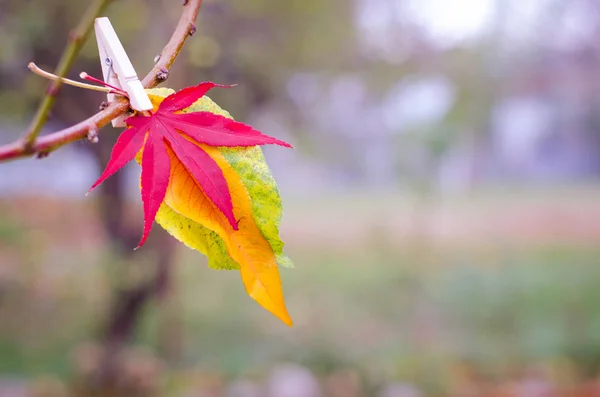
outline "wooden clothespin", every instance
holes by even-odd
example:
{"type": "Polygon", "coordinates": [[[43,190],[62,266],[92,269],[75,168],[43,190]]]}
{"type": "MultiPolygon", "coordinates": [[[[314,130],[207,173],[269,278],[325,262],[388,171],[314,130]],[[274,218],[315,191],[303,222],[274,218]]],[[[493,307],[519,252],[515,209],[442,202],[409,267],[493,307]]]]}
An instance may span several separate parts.
{"type": "MultiPolygon", "coordinates": [[[[107,17],[96,18],[94,26],[98,46],[104,81],[109,84],[128,93],[131,107],[138,111],[151,110],[153,106],[140,81],[112,25],[107,17]]],[[[124,127],[125,114],[113,120],[111,124],[115,127],[124,127]]],[[[108,94],[108,102],[114,100],[116,94],[108,94]]]]}

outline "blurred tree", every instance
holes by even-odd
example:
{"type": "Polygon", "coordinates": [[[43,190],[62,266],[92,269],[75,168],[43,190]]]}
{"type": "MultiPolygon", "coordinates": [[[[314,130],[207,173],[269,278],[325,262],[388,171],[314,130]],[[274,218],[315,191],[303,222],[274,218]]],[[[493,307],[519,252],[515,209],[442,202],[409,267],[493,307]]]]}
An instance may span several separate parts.
{"type": "MultiPolygon", "coordinates": [[[[0,0],[0,25],[3,38],[0,43],[0,85],[7,88],[0,95],[0,112],[19,120],[25,120],[37,104],[47,82],[28,72],[25,66],[32,59],[45,70],[53,70],[58,61],[70,31],[81,17],[87,6],[87,2],[56,1],[51,4],[44,1],[23,2],[8,0],[0,0]]],[[[168,289],[169,275],[174,249],[174,240],[165,232],[156,230],[152,237],[153,243],[148,245],[147,278],[137,282],[115,283],[112,307],[104,323],[99,339],[103,343],[95,370],[79,387],[81,395],[115,393],[122,396],[120,386],[123,382],[122,362],[124,349],[131,341],[136,325],[146,305],[153,299],[165,296],[168,289]]],[[[119,1],[108,14],[126,48],[139,48],[129,53],[135,65],[137,57],[154,58],[147,51],[158,52],[171,34],[177,15],[162,23],[149,23],[163,19],[168,5],[166,1],[131,1],[119,1]],[[157,44],[152,46],[139,46],[143,40],[157,44]],[[142,38],[133,34],[142,30],[148,31],[142,38]]],[[[123,173],[117,173],[99,188],[98,207],[104,227],[117,256],[129,260],[140,237],[139,228],[133,226],[129,221],[125,191],[123,184],[123,173]]],[[[64,86],[50,118],[57,125],[72,125],[95,113],[103,98],[96,92],[64,86]]],[[[76,75],[81,69],[95,76],[101,76],[95,40],[91,39],[84,48],[71,73],[76,75]]],[[[92,153],[100,172],[107,162],[117,134],[104,134],[97,144],[77,146],[92,153]]],[[[127,269],[119,271],[128,280],[127,269]]],[[[144,63],[148,69],[151,62],[144,63]]]]}

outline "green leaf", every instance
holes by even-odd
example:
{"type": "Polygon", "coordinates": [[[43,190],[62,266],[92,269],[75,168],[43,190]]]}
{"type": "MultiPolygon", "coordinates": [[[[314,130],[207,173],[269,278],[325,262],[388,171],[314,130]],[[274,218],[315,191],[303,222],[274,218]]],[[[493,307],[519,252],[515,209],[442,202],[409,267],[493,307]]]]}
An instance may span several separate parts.
{"type": "MultiPolygon", "coordinates": [[[[293,263],[285,254],[283,248],[284,244],[279,236],[279,228],[282,216],[282,203],[278,188],[267,164],[262,149],[258,146],[252,147],[220,148],[221,152],[232,167],[239,175],[251,198],[252,206],[252,213],[257,226],[274,251],[278,264],[285,267],[293,267],[293,263]]],[[[162,204],[155,219],[165,230],[191,248],[199,251],[207,256],[209,260],[208,265],[212,268],[217,269],[238,270],[239,266],[228,254],[224,243],[218,234],[174,211],[167,206],[162,204]]],[[[221,108],[205,95],[188,108],[184,112],[206,111],[232,118],[228,112],[221,108]]],[[[174,92],[172,89],[163,88],[147,90],[148,94],[164,98],[174,92]]]]}

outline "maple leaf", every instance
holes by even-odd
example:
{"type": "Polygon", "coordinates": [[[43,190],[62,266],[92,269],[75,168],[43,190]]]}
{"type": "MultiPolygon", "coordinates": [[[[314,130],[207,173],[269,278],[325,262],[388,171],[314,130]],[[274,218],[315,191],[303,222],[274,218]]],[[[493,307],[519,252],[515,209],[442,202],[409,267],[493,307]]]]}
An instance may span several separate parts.
{"type": "Polygon", "coordinates": [[[266,144],[291,145],[261,133],[244,124],[234,121],[229,114],[204,95],[209,89],[218,86],[212,83],[203,83],[174,93],[166,88],[146,90],[157,111],[149,116],[137,115],[125,120],[129,126],[119,137],[105,171],[92,189],[134,157],[142,167],[141,186],[145,224],[141,245],[145,241],[154,220],[172,235],[189,247],[199,251],[208,257],[210,267],[225,269],[239,269],[248,294],[260,304],[291,327],[292,321],[286,309],[277,265],[293,266],[283,251],[283,243],[278,236],[282,210],[281,201],[276,183],[269,170],[259,145],[266,144]]]}
{"type": "Polygon", "coordinates": [[[231,196],[222,170],[206,152],[194,143],[200,143],[212,146],[239,147],[271,144],[292,147],[287,143],[263,134],[247,125],[210,112],[201,112],[181,113],[182,110],[190,106],[214,87],[229,88],[206,81],[196,86],[183,89],[169,96],[162,101],[156,111],[149,116],[137,114],[124,120],[129,127],[122,133],[114,147],[108,164],[102,175],[92,186],[90,191],[133,159],[143,146],[142,161],[142,184],[141,193],[144,210],[144,228],[143,235],[138,247],[142,246],[150,233],[157,212],[164,199],[169,181],[170,171],[170,161],[167,149],[171,150],[191,175],[200,185],[203,192],[208,198],[227,219],[233,229],[238,231],[238,221],[234,216],[231,196]]]}

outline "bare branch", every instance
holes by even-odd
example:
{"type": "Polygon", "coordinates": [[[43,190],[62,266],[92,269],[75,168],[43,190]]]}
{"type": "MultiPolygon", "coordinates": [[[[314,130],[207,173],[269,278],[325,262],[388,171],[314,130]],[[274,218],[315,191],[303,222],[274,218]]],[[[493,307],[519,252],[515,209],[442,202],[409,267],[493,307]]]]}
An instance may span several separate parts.
{"type": "MultiPolygon", "coordinates": [[[[41,137],[31,143],[24,139],[0,147],[0,161],[5,161],[41,153],[46,154],[62,146],[75,141],[87,138],[88,134],[93,125],[99,129],[129,109],[129,102],[125,97],[112,102],[104,109],[87,119],[67,128],[41,137]]],[[[179,54],[186,39],[190,37],[190,33],[195,27],[195,21],[203,0],[189,0],[183,7],[182,15],[171,38],[163,50],[158,61],[142,81],[145,88],[153,88],[164,80],[168,75],[168,71],[179,54]]]]}
{"type": "Polygon", "coordinates": [[[53,106],[63,81],[63,79],[70,70],[94,25],[94,21],[113,0],[96,0],[88,9],[76,28],[69,35],[68,44],[64,51],[54,74],[59,78],[50,83],[27,133],[24,139],[24,146],[31,150],[39,133],[46,122],[50,111],[53,106]]]}
{"type": "Polygon", "coordinates": [[[202,1],[203,0],[190,0],[184,4],[184,11],[174,32],[170,40],[164,48],[153,68],[142,81],[143,86],[150,89],[161,83],[166,78],[160,79],[160,75],[168,72],[181,50],[186,39],[190,36],[190,32],[195,29],[195,23],[202,1]]]}

